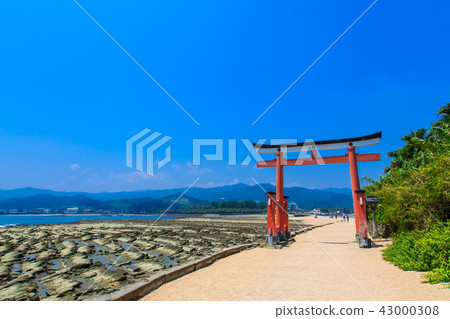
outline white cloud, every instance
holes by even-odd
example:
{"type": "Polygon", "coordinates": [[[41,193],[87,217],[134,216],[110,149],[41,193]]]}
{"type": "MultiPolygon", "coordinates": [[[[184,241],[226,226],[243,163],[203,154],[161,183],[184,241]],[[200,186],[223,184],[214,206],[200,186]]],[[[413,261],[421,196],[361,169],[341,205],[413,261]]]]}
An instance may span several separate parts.
{"type": "Polygon", "coordinates": [[[227,184],[230,185],[234,185],[239,183],[239,179],[237,178],[236,178],[229,183],[227,184]]]}
{"type": "Polygon", "coordinates": [[[216,182],[210,181],[206,183],[199,183],[198,186],[204,188],[220,187],[225,186],[234,185],[240,182],[239,179],[236,178],[230,182],[216,182]]]}
{"type": "Polygon", "coordinates": [[[193,175],[202,175],[212,173],[213,171],[212,169],[204,167],[202,168],[198,165],[193,165],[192,162],[189,161],[185,163],[185,167],[179,166],[181,165],[175,166],[172,167],[178,170],[181,170],[184,174],[193,175]]]}
{"type": "Polygon", "coordinates": [[[111,179],[116,179],[123,182],[132,184],[135,183],[145,180],[157,180],[161,179],[161,174],[157,175],[158,174],[152,175],[154,176],[138,171],[133,171],[135,172],[125,173],[114,173],[109,175],[111,179]]]}
{"type": "Polygon", "coordinates": [[[295,182],[290,182],[292,183],[287,183],[283,186],[288,187],[290,188],[291,187],[305,187],[300,184],[295,182]]]}
{"type": "Polygon", "coordinates": [[[79,164],[75,163],[70,165],[69,166],[70,171],[71,170],[75,170],[79,168],[80,167],[79,164]]]}
{"type": "Polygon", "coordinates": [[[202,175],[206,174],[214,172],[213,171],[213,170],[209,168],[196,168],[194,167],[190,169],[186,172],[190,175],[202,175]]]}

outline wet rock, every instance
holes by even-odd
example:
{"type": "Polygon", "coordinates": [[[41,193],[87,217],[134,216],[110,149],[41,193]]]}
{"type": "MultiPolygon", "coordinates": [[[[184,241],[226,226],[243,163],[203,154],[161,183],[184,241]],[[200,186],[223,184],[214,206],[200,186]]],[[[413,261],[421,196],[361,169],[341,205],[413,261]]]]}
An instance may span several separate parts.
{"type": "Polygon", "coordinates": [[[109,283],[113,282],[122,281],[126,280],[126,272],[122,270],[116,269],[110,269],[104,273],[100,275],[96,278],[95,282],[105,283],[109,283]]]}
{"type": "Polygon", "coordinates": [[[63,257],[63,258],[74,254],[74,250],[66,249],[62,249],[60,253],[61,257],[63,257]]]}
{"type": "Polygon", "coordinates": [[[108,244],[109,243],[111,242],[103,238],[99,238],[92,241],[92,242],[97,245],[102,246],[104,246],[108,244]]]}
{"type": "Polygon", "coordinates": [[[42,267],[43,263],[42,261],[38,261],[36,262],[24,262],[22,265],[22,270],[23,272],[27,272],[34,275],[45,271],[45,269],[46,268],[42,267]]]}
{"type": "Polygon", "coordinates": [[[74,242],[70,241],[64,241],[62,244],[62,246],[65,248],[61,250],[60,254],[63,258],[64,257],[74,254],[75,250],[76,250],[77,246],[74,242]]]}
{"type": "Polygon", "coordinates": [[[48,237],[49,233],[48,235],[48,232],[44,231],[39,231],[33,234],[35,235],[33,237],[38,240],[44,238],[48,237]]]}
{"type": "Polygon", "coordinates": [[[76,255],[70,259],[70,262],[72,266],[72,268],[77,269],[83,268],[87,268],[91,266],[93,264],[92,260],[91,260],[87,258],[82,255],[76,255]]]}
{"type": "Polygon", "coordinates": [[[62,277],[60,278],[66,277],[68,276],[70,272],[70,268],[66,268],[59,270],[41,279],[41,282],[44,283],[48,282],[52,280],[57,277],[62,277]]]}
{"type": "Polygon", "coordinates": [[[87,245],[80,247],[77,249],[77,253],[86,254],[92,254],[94,250],[93,245],[87,245]]]}
{"type": "Polygon", "coordinates": [[[190,238],[189,241],[190,245],[201,245],[203,241],[203,239],[201,238],[190,238]]]}
{"type": "Polygon", "coordinates": [[[20,283],[14,284],[6,288],[0,290],[0,301],[8,301],[6,300],[15,301],[35,300],[39,300],[37,293],[37,284],[30,282],[25,283],[20,283]]]}
{"type": "Polygon", "coordinates": [[[17,251],[12,251],[5,254],[1,257],[1,261],[4,263],[20,261],[23,255],[23,254],[17,251]]]}
{"type": "Polygon", "coordinates": [[[157,246],[157,244],[153,242],[150,242],[141,240],[137,240],[133,242],[132,245],[136,247],[141,247],[146,250],[152,250],[156,248],[157,246]]]}
{"type": "Polygon", "coordinates": [[[47,251],[42,251],[42,252],[38,254],[36,259],[39,260],[47,260],[55,258],[55,254],[53,250],[45,250],[47,251]]]}
{"type": "Polygon", "coordinates": [[[128,261],[116,264],[119,266],[117,267],[127,266],[125,265],[130,265],[132,263],[131,260],[128,261]]]}
{"type": "Polygon", "coordinates": [[[154,239],[154,241],[159,242],[165,243],[170,245],[173,246],[181,246],[185,244],[186,244],[187,241],[185,240],[179,240],[171,238],[162,237],[158,237],[154,239]]]}
{"type": "Polygon", "coordinates": [[[1,277],[5,277],[9,276],[11,267],[8,265],[1,263],[0,264],[0,279],[1,277]]]}
{"type": "Polygon", "coordinates": [[[25,283],[30,281],[34,276],[34,275],[30,273],[26,273],[24,274],[20,274],[15,280],[14,278],[14,283],[25,283]]]}
{"type": "Polygon", "coordinates": [[[154,272],[163,269],[163,266],[157,263],[149,262],[143,262],[136,264],[135,268],[146,272],[154,272]]]}
{"type": "Polygon", "coordinates": [[[39,252],[41,251],[45,251],[43,250],[47,249],[47,245],[43,243],[39,243],[35,244],[33,248],[34,248],[34,250],[39,252]]]}
{"type": "Polygon", "coordinates": [[[72,249],[77,246],[74,242],[69,240],[64,240],[66,241],[61,242],[61,245],[65,248],[72,249]]]}
{"type": "Polygon", "coordinates": [[[72,301],[76,300],[75,296],[66,296],[52,295],[42,299],[40,300],[44,301],[72,301]]]}
{"type": "Polygon", "coordinates": [[[217,253],[223,250],[223,247],[214,247],[216,248],[212,248],[211,250],[213,253],[217,253]]]}
{"type": "Polygon", "coordinates": [[[189,253],[194,252],[198,249],[197,247],[187,246],[183,246],[183,251],[187,252],[189,253]]]}
{"type": "Polygon", "coordinates": [[[92,278],[98,276],[102,274],[106,271],[106,268],[102,267],[100,268],[98,268],[87,271],[82,274],[83,277],[86,278],[92,278]]]}
{"type": "Polygon", "coordinates": [[[48,288],[47,290],[49,295],[57,294],[55,295],[61,296],[67,293],[72,291],[77,287],[81,285],[81,282],[79,281],[74,280],[70,279],[64,279],[61,277],[57,277],[52,280],[47,282],[46,285],[48,288]]]}
{"type": "Polygon", "coordinates": [[[169,246],[164,246],[158,247],[155,251],[166,255],[168,256],[172,256],[184,250],[182,249],[184,248],[173,246],[171,246],[167,245],[169,246]]]}
{"type": "Polygon", "coordinates": [[[103,245],[112,253],[117,253],[124,250],[124,248],[123,247],[113,243],[108,243],[110,244],[103,245]]]}
{"type": "Polygon", "coordinates": [[[34,276],[41,273],[43,273],[47,270],[43,267],[41,266],[37,266],[39,267],[36,267],[29,271],[29,274],[32,276],[34,276]]]}
{"type": "Polygon", "coordinates": [[[22,241],[22,239],[20,238],[13,238],[15,239],[11,239],[10,242],[11,244],[15,246],[21,243],[22,241]]]}
{"type": "Polygon", "coordinates": [[[1,245],[0,248],[0,256],[1,256],[10,250],[11,250],[12,246],[11,248],[11,245],[1,245]]]}
{"type": "Polygon", "coordinates": [[[116,239],[121,242],[126,243],[132,242],[134,238],[130,237],[120,237],[116,239]]]}
{"type": "Polygon", "coordinates": [[[128,251],[123,254],[123,256],[132,260],[137,260],[145,258],[147,255],[139,251],[128,251]]]}
{"type": "Polygon", "coordinates": [[[191,254],[190,253],[182,252],[178,254],[177,257],[180,261],[180,259],[184,260],[191,256],[191,254]]]}
{"type": "Polygon", "coordinates": [[[199,258],[200,257],[194,256],[190,256],[185,260],[189,262],[189,261],[193,261],[199,258]]]}
{"type": "Polygon", "coordinates": [[[29,243],[27,242],[20,244],[16,249],[16,250],[21,252],[25,252],[29,251],[31,247],[29,243]]]}

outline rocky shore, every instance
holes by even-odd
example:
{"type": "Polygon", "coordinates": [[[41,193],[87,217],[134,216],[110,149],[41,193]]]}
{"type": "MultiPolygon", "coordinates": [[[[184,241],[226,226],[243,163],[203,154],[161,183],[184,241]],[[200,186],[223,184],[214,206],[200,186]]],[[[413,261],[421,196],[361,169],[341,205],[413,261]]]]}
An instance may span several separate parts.
{"type": "Polygon", "coordinates": [[[232,246],[243,244],[265,242],[265,218],[209,219],[184,219],[160,220],[152,226],[155,221],[142,221],[80,222],[71,224],[55,225],[22,226],[0,229],[0,300],[82,300],[92,296],[110,293],[141,278],[150,276],[156,272],[207,256],[232,246]]]}

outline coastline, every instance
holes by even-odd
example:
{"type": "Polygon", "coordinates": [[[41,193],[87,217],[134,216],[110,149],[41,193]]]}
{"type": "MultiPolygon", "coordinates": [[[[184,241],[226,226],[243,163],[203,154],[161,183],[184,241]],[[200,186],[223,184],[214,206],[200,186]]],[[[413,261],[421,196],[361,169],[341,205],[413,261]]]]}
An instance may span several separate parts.
{"type": "MultiPolygon", "coordinates": [[[[91,223],[110,221],[118,221],[147,220],[156,220],[160,216],[157,214],[116,214],[112,215],[92,214],[8,214],[0,215],[0,220],[3,224],[0,224],[0,229],[4,228],[13,227],[48,225],[63,225],[81,222],[93,222],[91,223]],[[4,223],[4,219],[1,217],[10,217],[9,221],[14,220],[17,222],[4,223]],[[33,218],[40,221],[30,222],[33,218]],[[21,222],[20,219],[25,219],[25,222],[21,222]],[[70,221],[65,221],[66,218],[70,221]],[[131,217],[128,220],[127,217],[131,217]]],[[[181,216],[166,214],[160,219],[167,219],[182,218],[185,216],[181,216]]]]}
{"type": "Polygon", "coordinates": [[[158,273],[220,252],[233,246],[246,245],[259,245],[265,239],[265,218],[261,216],[229,218],[192,217],[194,218],[179,218],[160,220],[148,230],[154,220],[104,221],[80,221],[72,223],[49,225],[24,225],[0,229],[0,300],[78,300],[111,293],[123,287],[158,273]]]}

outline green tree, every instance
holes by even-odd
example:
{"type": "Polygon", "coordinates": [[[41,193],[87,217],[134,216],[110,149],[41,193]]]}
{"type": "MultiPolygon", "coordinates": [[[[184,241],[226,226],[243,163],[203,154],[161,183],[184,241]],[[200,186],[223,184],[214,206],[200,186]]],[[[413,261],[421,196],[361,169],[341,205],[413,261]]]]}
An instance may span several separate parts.
{"type": "Polygon", "coordinates": [[[212,203],[211,201],[211,207],[215,209],[219,207],[219,203],[215,202],[214,200],[212,203]]]}
{"type": "Polygon", "coordinates": [[[440,119],[432,123],[429,129],[421,129],[404,136],[405,145],[397,150],[387,153],[393,159],[378,182],[371,180],[369,185],[365,187],[368,195],[378,196],[381,200],[376,212],[381,222],[390,224],[396,232],[415,229],[426,229],[436,221],[446,221],[450,215],[450,103],[441,107],[438,112],[440,119]]]}

